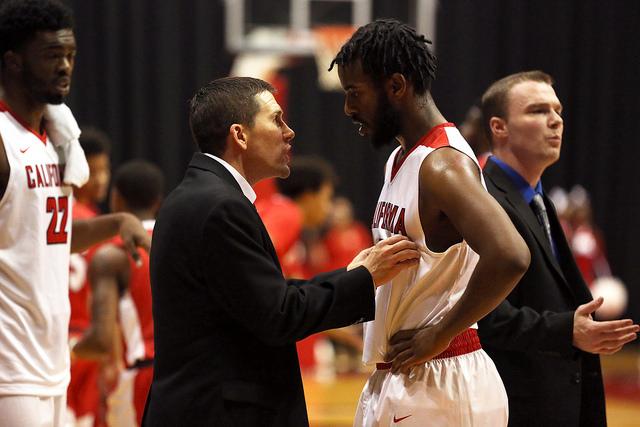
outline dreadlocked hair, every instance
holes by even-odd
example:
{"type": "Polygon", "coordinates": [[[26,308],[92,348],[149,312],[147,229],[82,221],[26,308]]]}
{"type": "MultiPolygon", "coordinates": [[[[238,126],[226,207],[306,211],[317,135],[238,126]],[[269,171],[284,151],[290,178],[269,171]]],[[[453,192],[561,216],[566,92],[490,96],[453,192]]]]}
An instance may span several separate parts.
{"type": "Polygon", "coordinates": [[[430,90],[431,83],[435,78],[435,73],[437,66],[437,59],[428,46],[432,42],[416,32],[413,28],[408,25],[392,19],[380,19],[359,28],[343,46],[330,64],[329,71],[333,69],[334,65],[345,66],[359,60],[365,73],[377,79],[391,76],[394,73],[400,73],[412,83],[417,94],[421,95],[430,90]]]}

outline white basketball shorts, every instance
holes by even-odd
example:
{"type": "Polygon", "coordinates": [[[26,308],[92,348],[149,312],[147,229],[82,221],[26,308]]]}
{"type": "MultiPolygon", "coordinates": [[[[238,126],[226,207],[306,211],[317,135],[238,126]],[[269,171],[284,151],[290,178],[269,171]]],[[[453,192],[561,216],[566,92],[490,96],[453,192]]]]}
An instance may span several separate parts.
{"type": "Polygon", "coordinates": [[[384,426],[413,427],[499,427],[508,425],[508,403],[505,388],[493,362],[481,348],[472,352],[457,356],[432,360],[421,366],[414,367],[409,375],[393,374],[388,370],[376,370],[366,384],[360,398],[354,422],[355,427],[380,427],[384,426]]]}

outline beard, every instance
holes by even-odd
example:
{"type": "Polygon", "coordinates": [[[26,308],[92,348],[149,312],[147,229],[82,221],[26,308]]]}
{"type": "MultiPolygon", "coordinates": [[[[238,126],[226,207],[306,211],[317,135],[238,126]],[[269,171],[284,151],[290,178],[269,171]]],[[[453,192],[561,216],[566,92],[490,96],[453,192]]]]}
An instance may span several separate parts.
{"type": "Polygon", "coordinates": [[[376,127],[372,129],[371,142],[375,148],[380,148],[394,141],[395,137],[400,134],[400,114],[392,107],[385,94],[381,90],[378,94],[377,108],[374,121],[376,127]]]}
{"type": "Polygon", "coordinates": [[[64,100],[64,96],[61,94],[56,94],[48,93],[50,94],[45,94],[42,98],[44,102],[48,104],[57,105],[62,104],[64,100]]]}
{"type": "Polygon", "coordinates": [[[25,87],[29,90],[32,100],[39,103],[59,105],[64,101],[65,95],[49,88],[55,83],[45,81],[34,74],[29,67],[25,67],[23,74],[23,80],[25,87]]]}

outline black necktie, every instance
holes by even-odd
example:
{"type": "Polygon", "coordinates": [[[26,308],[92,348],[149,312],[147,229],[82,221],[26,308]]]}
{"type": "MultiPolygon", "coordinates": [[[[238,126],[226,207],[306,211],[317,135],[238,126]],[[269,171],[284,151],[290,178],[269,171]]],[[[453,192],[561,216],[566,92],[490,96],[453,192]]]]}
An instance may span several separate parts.
{"type": "Polygon", "coordinates": [[[531,202],[531,206],[541,226],[543,227],[553,253],[555,257],[556,255],[555,248],[553,242],[549,220],[543,198],[539,193],[535,193],[535,194],[531,202]]]}

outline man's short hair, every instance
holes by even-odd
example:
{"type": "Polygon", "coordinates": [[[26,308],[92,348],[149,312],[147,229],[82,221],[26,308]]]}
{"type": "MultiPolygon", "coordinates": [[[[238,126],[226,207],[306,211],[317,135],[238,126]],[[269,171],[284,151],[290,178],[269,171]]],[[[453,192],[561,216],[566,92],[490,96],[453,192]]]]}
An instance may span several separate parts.
{"type": "Polygon", "coordinates": [[[164,188],[164,177],[162,172],[157,166],[150,162],[145,160],[138,159],[129,161],[120,166],[115,173],[113,180],[113,186],[123,198],[129,208],[136,210],[147,209],[152,208],[155,203],[162,199],[164,188]]]}
{"type": "Polygon", "coordinates": [[[196,92],[190,103],[190,114],[189,121],[193,139],[202,152],[209,153],[220,157],[226,149],[226,140],[229,133],[229,129],[232,124],[241,124],[252,127],[260,106],[255,98],[257,94],[267,91],[275,94],[275,89],[271,84],[259,79],[247,77],[228,77],[215,80],[210,82],[196,92]]]}
{"type": "Polygon", "coordinates": [[[0,60],[4,67],[4,54],[8,51],[19,49],[32,39],[40,31],[54,31],[73,28],[73,15],[71,9],[56,0],[7,0],[0,2],[0,60]]]}
{"type": "Polygon", "coordinates": [[[392,19],[380,19],[359,28],[342,47],[330,65],[329,72],[335,65],[346,66],[360,60],[364,73],[371,76],[378,82],[382,79],[390,77],[393,73],[400,73],[412,83],[415,91],[418,95],[424,95],[431,87],[431,83],[435,78],[437,63],[436,57],[427,45],[432,43],[408,25],[392,19]]]}
{"type": "Polygon", "coordinates": [[[81,147],[82,147],[86,157],[104,154],[109,155],[112,146],[110,139],[106,133],[99,129],[91,126],[82,127],[82,132],[79,140],[81,147]]]}
{"type": "Polygon", "coordinates": [[[284,179],[277,179],[276,182],[278,189],[282,194],[292,199],[295,199],[308,192],[317,193],[324,184],[336,185],[336,177],[333,169],[329,163],[318,157],[313,156],[303,157],[294,157],[290,165],[290,174],[288,178],[284,179]]]}
{"type": "Polygon", "coordinates": [[[481,107],[483,119],[483,127],[490,141],[492,140],[492,133],[489,122],[492,117],[506,118],[507,112],[507,98],[510,90],[517,84],[527,81],[532,81],[546,83],[550,85],[554,83],[553,78],[548,74],[538,70],[520,72],[509,75],[493,83],[484,93],[481,100],[481,107]]]}

